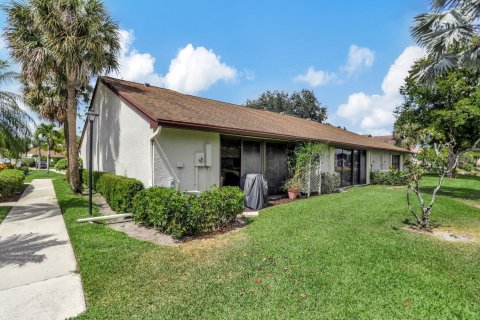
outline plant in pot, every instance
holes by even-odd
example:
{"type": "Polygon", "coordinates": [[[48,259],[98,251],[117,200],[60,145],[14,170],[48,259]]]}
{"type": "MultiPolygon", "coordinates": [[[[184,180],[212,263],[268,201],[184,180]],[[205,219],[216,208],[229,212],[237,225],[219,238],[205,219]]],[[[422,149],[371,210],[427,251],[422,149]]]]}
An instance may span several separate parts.
{"type": "Polygon", "coordinates": [[[285,182],[283,186],[283,189],[288,192],[288,196],[290,200],[293,200],[297,198],[300,188],[300,180],[298,176],[294,175],[285,182]]]}

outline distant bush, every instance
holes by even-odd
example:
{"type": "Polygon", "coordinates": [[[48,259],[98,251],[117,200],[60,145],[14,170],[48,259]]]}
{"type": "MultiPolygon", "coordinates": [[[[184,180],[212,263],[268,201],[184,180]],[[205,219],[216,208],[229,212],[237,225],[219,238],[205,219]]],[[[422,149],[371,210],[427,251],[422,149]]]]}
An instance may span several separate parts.
{"type": "Polygon", "coordinates": [[[23,158],[25,159],[21,159],[21,164],[22,166],[35,167],[35,163],[36,163],[34,158],[23,158]]]}
{"type": "Polygon", "coordinates": [[[6,169],[7,167],[5,164],[1,163],[0,164],[0,171],[6,169]]]}
{"type": "Polygon", "coordinates": [[[459,168],[464,170],[465,171],[470,172],[474,170],[475,166],[473,164],[469,163],[464,163],[459,165],[459,168]]]}
{"type": "Polygon", "coordinates": [[[323,172],[321,175],[321,193],[324,194],[328,194],[336,192],[336,190],[340,187],[341,183],[341,181],[340,174],[335,172],[333,173],[327,172],[323,172]]]}
{"type": "Polygon", "coordinates": [[[23,175],[27,175],[29,171],[29,167],[27,166],[22,165],[20,168],[17,169],[21,171],[25,174],[23,175]]]}
{"type": "Polygon", "coordinates": [[[378,172],[380,171],[371,172],[370,179],[370,184],[383,185],[405,185],[409,183],[409,179],[408,174],[400,170],[392,169],[387,172],[378,172]]]}
{"type": "Polygon", "coordinates": [[[2,198],[14,192],[18,192],[22,189],[25,177],[22,171],[14,169],[5,169],[0,172],[0,194],[2,198]]]}
{"type": "Polygon", "coordinates": [[[192,196],[188,196],[181,192],[173,189],[162,187],[153,187],[139,192],[135,197],[133,201],[133,210],[134,220],[143,224],[157,228],[161,231],[176,237],[198,234],[209,232],[222,228],[226,226],[236,219],[236,216],[243,211],[243,205],[244,195],[238,187],[225,187],[219,188],[215,187],[201,193],[198,197],[192,196]]]}
{"type": "MultiPolygon", "coordinates": [[[[66,158],[61,158],[57,160],[54,163],[54,167],[55,169],[60,171],[65,170],[67,170],[68,164],[68,159],[66,158]]],[[[80,158],[78,158],[79,168],[82,169],[83,167],[83,160],[80,158]]]]}

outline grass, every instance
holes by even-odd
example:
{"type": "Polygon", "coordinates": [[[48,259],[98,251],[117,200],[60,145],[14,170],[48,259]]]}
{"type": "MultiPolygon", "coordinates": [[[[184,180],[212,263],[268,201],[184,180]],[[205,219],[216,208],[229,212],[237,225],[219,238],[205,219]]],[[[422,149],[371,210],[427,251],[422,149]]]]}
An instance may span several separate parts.
{"type": "Polygon", "coordinates": [[[9,206],[0,206],[0,224],[7,215],[11,209],[13,207],[9,206]]]}
{"type": "MultiPolygon", "coordinates": [[[[212,239],[185,244],[179,247],[163,247],[130,238],[124,234],[97,224],[76,224],[75,219],[87,216],[87,201],[82,197],[72,194],[61,176],[52,175],[56,192],[76,254],[89,309],[79,319],[238,319],[330,319],[334,318],[377,319],[391,318],[412,319],[477,319],[480,312],[480,245],[452,243],[431,237],[402,230],[404,218],[410,218],[406,209],[404,187],[371,186],[352,188],[344,193],[316,197],[265,210],[244,229],[212,239]]],[[[478,195],[479,185],[476,179],[447,179],[444,193],[438,198],[433,214],[434,223],[480,233],[480,209],[465,204],[457,199],[478,195]]],[[[426,191],[433,186],[434,179],[428,176],[425,180],[426,191]]],[[[32,173],[29,177],[33,178],[42,173],[32,173]]]]}

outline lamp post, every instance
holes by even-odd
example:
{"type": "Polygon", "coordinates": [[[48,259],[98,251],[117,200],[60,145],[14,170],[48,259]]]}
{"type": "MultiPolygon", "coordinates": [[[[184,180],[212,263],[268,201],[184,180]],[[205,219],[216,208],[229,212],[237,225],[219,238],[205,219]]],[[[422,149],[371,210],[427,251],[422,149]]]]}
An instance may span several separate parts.
{"type": "Polygon", "coordinates": [[[92,189],[93,167],[93,151],[92,153],[93,145],[93,125],[95,120],[98,115],[99,114],[93,111],[88,111],[87,114],[87,119],[89,122],[89,154],[88,159],[89,179],[88,183],[89,191],[89,205],[88,210],[90,217],[92,214],[92,189]]]}

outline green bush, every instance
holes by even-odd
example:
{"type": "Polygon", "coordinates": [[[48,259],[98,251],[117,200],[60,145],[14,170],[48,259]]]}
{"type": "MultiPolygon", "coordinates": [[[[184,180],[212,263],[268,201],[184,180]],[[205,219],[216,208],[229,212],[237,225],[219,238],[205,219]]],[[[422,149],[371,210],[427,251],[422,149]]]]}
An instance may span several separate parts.
{"type": "Polygon", "coordinates": [[[192,196],[188,196],[183,193],[173,189],[162,187],[153,187],[137,193],[133,201],[133,211],[134,219],[137,223],[141,222],[145,225],[154,227],[165,233],[178,237],[204,233],[213,231],[226,226],[230,223],[235,220],[236,216],[243,211],[243,205],[244,195],[238,187],[225,187],[219,188],[215,187],[207,191],[201,193],[198,197],[192,196]]]}
{"type": "MultiPolygon", "coordinates": [[[[97,171],[93,171],[92,174],[93,179],[92,180],[92,188],[97,191],[98,191],[98,183],[100,179],[100,178],[104,173],[105,172],[97,171]]],[[[85,169],[81,169],[81,181],[87,186],[88,186],[89,174],[89,170],[85,169]]]]}
{"type": "Polygon", "coordinates": [[[407,173],[396,169],[392,169],[387,172],[381,172],[377,171],[375,172],[371,172],[370,179],[370,184],[383,185],[405,185],[409,183],[409,178],[407,173]]]}
{"type": "MultiPolygon", "coordinates": [[[[54,162],[54,167],[55,169],[60,171],[65,170],[67,170],[68,164],[68,159],[66,158],[60,158],[54,162]]],[[[82,169],[83,167],[83,160],[80,158],[78,158],[79,168],[82,169]]]]}
{"type": "Polygon", "coordinates": [[[473,170],[475,166],[473,164],[469,163],[464,163],[459,165],[460,169],[464,169],[462,170],[469,172],[473,171],[473,170]]]}
{"type": "Polygon", "coordinates": [[[335,172],[333,173],[328,172],[325,172],[321,173],[321,193],[324,194],[328,194],[336,192],[336,190],[340,187],[341,183],[341,181],[340,174],[335,172]]]}
{"type": "Polygon", "coordinates": [[[21,171],[22,171],[24,175],[27,175],[29,171],[29,167],[24,165],[23,165],[19,168],[17,169],[21,171]]]}
{"type": "Polygon", "coordinates": [[[25,177],[22,171],[14,169],[5,169],[0,172],[0,191],[1,197],[5,197],[7,195],[11,193],[20,191],[22,189],[25,177]]]}
{"type": "Polygon", "coordinates": [[[161,187],[154,187],[138,192],[133,201],[133,215],[135,223],[141,222],[145,225],[157,228],[163,232],[170,234],[176,237],[180,237],[189,233],[188,212],[189,208],[188,203],[189,198],[183,193],[173,189],[161,187]]]}
{"type": "Polygon", "coordinates": [[[236,219],[238,214],[243,212],[244,206],[244,193],[237,187],[215,187],[203,192],[197,197],[191,198],[189,218],[190,233],[195,234],[209,232],[217,230],[226,226],[236,219]]]}
{"type": "Polygon", "coordinates": [[[95,180],[95,185],[94,189],[102,194],[112,209],[119,213],[132,212],[132,202],[135,195],[144,188],[142,183],[136,179],[119,176],[109,173],[103,173],[95,180]]]}
{"type": "Polygon", "coordinates": [[[54,168],[57,170],[61,171],[62,170],[66,170],[68,165],[68,161],[67,158],[61,158],[54,164],[54,168]]]}
{"type": "Polygon", "coordinates": [[[21,159],[21,164],[22,166],[35,167],[36,162],[34,158],[23,158],[25,159],[21,159]]]}

